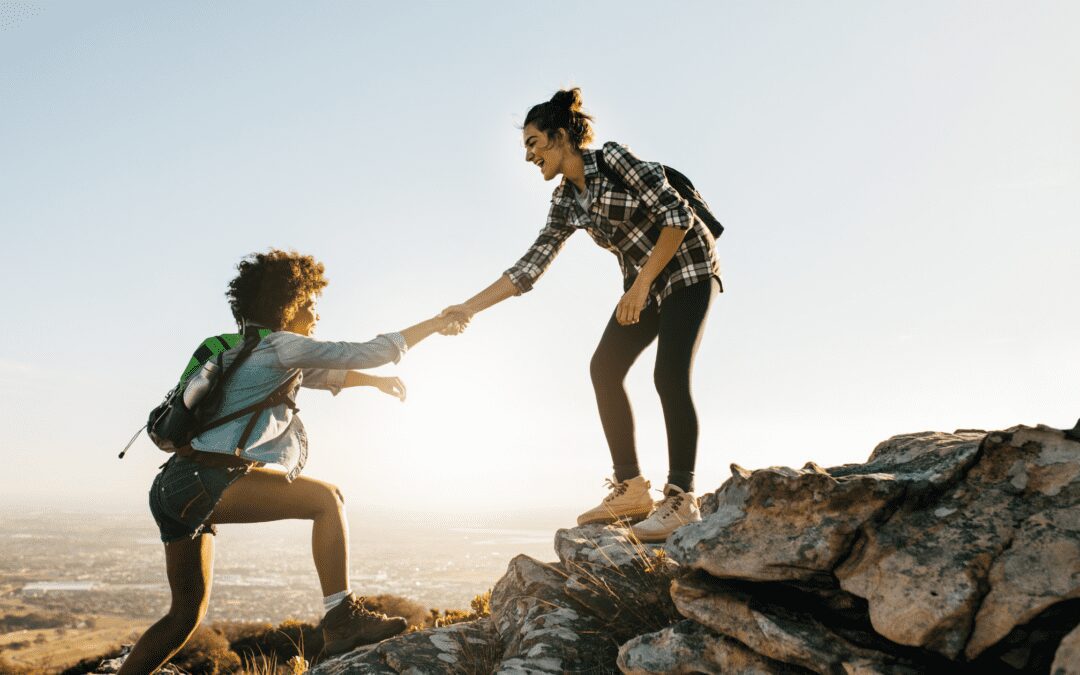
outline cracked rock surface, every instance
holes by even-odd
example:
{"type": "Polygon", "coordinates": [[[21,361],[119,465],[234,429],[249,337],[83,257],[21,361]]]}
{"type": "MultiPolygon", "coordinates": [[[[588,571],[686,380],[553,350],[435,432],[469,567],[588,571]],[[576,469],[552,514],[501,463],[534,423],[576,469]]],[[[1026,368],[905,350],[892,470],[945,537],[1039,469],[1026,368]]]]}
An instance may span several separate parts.
{"type": "Polygon", "coordinates": [[[1033,673],[1080,674],[1080,432],[1020,426],[1003,431],[925,432],[896,436],[876,446],[866,463],[827,468],[810,463],[799,469],[774,467],[752,471],[733,465],[731,478],[702,500],[703,521],[677,529],[662,549],[641,546],[620,527],[594,525],[558,531],[555,538],[556,562],[543,563],[523,555],[513,559],[492,592],[490,619],[396,637],[368,650],[318,665],[312,673],[496,672],[501,673],[616,672],[657,675],[683,673],[783,674],[1033,673]]]}
{"type": "Polygon", "coordinates": [[[558,531],[554,539],[558,562],[544,563],[521,554],[510,561],[506,574],[497,582],[490,596],[491,616],[472,622],[410,633],[318,664],[309,672],[319,675],[349,675],[403,673],[448,673],[559,674],[569,672],[614,672],[619,644],[639,634],[654,631],[678,620],[668,591],[674,566],[665,556],[630,539],[625,528],[591,525],[558,531]]]}

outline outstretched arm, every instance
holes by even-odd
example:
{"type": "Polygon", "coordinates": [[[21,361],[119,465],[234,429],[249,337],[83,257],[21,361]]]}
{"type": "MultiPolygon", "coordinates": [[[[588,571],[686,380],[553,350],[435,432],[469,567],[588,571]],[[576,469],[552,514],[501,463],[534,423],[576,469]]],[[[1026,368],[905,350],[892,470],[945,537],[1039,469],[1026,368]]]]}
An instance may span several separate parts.
{"type": "Polygon", "coordinates": [[[463,328],[473,315],[501,302],[506,299],[529,291],[550,265],[575,230],[567,222],[568,208],[554,196],[545,225],[534,242],[522,257],[493,283],[463,303],[447,307],[439,316],[451,318],[455,327],[463,328]]]}
{"type": "Polygon", "coordinates": [[[356,371],[347,371],[343,387],[371,386],[376,388],[386,394],[399,398],[399,400],[404,401],[406,397],[406,389],[402,380],[397,377],[382,377],[356,371]]]}
{"type": "Polygon", "coordinates": [[[461,325],[466,324],[472,316],[510,297],[520,293],[517,287],[513,284],[508,276],[504,274],[496,281],[463,303],[447,307],[440,315],[461,325]]]}
{"type": "Polygon", "coordinates": [[[444,316],[446,312],[399,331],[409,348],[413,347],[437,331],[447,335],[455,335],[461,332],[464,327],[459,325],[455,327],[453,318],[444,316]]]}

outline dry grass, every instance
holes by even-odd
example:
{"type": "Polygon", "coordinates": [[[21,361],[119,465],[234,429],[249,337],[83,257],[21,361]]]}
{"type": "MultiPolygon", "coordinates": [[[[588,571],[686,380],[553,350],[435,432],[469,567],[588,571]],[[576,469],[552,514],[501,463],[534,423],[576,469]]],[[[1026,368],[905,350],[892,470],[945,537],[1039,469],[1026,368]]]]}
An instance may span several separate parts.
{"type": "MultiPolygon", "coordinates": [[[[304,673],[322,650],[322,633],[315,624],[294,620],[286,620],[277,626],[261,622],[220,622],[200,627],[185,646],[170,663],[190,675],[298,675],[304,673]]],[[[366,597],[365,604],[369,609],[396,616],[403,616],[409,621],[411,630],[447,626],[465,621],[471,621],[490,615],[490,590],[473,598],[468,610],[454,609],[446,610],[428,609],[409,599],[388,594],[366,597]]],[[[92,672],[102,660],[119,656],[119,647],[103,645],[101,656],[85,659],[63,672],[67,675],[80,675],[92,672]]],[[[43,664],[23,665],[0,657],[0,675],[25,675],[42,672],[43,664]]],[[[472,655],[478,663],[487,662],[488,656],[478,645],[470,644],[465,648],[477,653],[472,655]]]]}
{"type": "Polygon", "coordinates": [[[464,622],[473,621],[490,616],[490,604],[491,588],[484,593],[476,596],[470,601],[470,610],[445,610],[431,609],[429,616],[423,625],[417,628],[422,629],[428,627],[442,627],[464,622]]]}
{"type": "MultiPolygon", "coordinates": [[[[588,605],[609,610],[592,612],[603,624],[603,629],[597,633],[612,643],[614,651],[625,641],[642,634],[660,630],[682,619],[670,596],[671,583],[680,569],[663,548],[651,546],[640,541],[631,531],[627,529],[625,543],[619,542],[623,552],[629,554],[630,564],[618,565],[596,541],[589,540],[606,564],[589,565],[567,560],[565,564],[567,576],[574,576],[594,598],[588,605]]],[[[598,663],[599,672],[607,672],[598,663]]]]}

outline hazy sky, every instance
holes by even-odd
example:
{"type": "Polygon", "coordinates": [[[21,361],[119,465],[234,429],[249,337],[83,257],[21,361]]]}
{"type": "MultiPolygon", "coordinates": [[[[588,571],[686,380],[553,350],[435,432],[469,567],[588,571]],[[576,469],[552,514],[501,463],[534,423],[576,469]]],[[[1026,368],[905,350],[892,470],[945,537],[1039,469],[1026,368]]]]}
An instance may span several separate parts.
{"type": "MultiPolygon", "coordinates": [[[[1073,2],[852,2],[401,2],[0,2],[0,279],[9,291],[0,340],[0,403],[5,470],[0,476],[0,503],[145,509],[146,490],[163,455],[143,436],[122,463],[115,455],[171,385],[201,338],[233,328],[223,293],[242,255],[276,245],[311,253],[325,262],[331,282],[322,299],[320,337],[361,340],[414,323],[488,285],[524,252],[543,223],[552,188],[524,158],[518,126],[528,108],[567,84],[581,86],[601,142],[614,139],[690,175],[728,228],[719,245],[726,291],[713,307],[694,376],[702,429],[697,476],[700,492],[719,486],[733,461],[747,467],[862,462],[878,441],[902,432],[1042,423],[1070,427],[1080,415],[1080,271],[1080,4],[1073,2]]],[[[410,387],[406,405],[369,389],[302,393],[299,402],[312,441],[308,474],[340,483],[351,506],[454,512],[562,509],[568,519],[599,500],[610,465],[587,372],[590,356],[621,291],[617,261],[579,233],[533,292],[481,314],[463,337],[433,337],[392,368],[410,387]]],[[[663,484],[668,460],[649,350],[630,377],[642,464],[657,489],[663,484]]]]}

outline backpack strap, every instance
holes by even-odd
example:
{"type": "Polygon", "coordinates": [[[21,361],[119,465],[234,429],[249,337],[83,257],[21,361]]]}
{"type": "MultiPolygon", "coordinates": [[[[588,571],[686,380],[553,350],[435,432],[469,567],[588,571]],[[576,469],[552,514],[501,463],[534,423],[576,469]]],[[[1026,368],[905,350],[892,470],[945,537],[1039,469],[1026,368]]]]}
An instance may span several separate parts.
{"type": "Polygon", "coordinates": [[[238,410],[208,423],[199,428],[198,434],[240,418],[246,415],[251,415],[238,441],[234,454],[239,455],[252,432],[262,410],[271,408],[283,403],[295,413],[299,410],[291,396],[290,393],[301,373],[297,372],[261,401],[238,410]]]}
{"type": "MultiPolygon", "coordinates": [[[[257,330],[253,330],[244,334],[244,342],[237,355],[229,365],[224,370],[219,378],[213,391],[216,401],[203,401],[198,408],[201,411],[211,412],[218,407],[226,385],[238,368],[251,354],[261,340],[261,336],[257,330]]],[[[208,429],[213,428],[233,419],[235,413],[211,422],[205,422],[197,425],[193,433],[193,437],[200,434],[208,429]]]]}
{"type": "Polygon", "coordinates": [[[628,186],[626,182],[620,174],[606,162],[603,156],[603,150],[598,150],[595,155],[598,171],[610,181],[621,191],[637,195],[637,192],[628,186]]]}
{"type": "MultiPolygon", "coordinates": [[[[720,236],[724,229],[709,207],[688,177],[675,169],[661,164],[665,177],[669,184],[682,198],[686,200],[695,214],[707,227],[715,238],[720,236]]],[[[621,191],[637,196],[639,191],[628,185],[625,179],[612,167],[605,161],[601,150],[595,154],[598,170],[616,186],[621,191]]]]}

